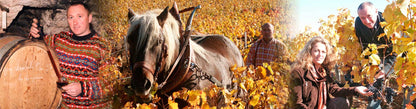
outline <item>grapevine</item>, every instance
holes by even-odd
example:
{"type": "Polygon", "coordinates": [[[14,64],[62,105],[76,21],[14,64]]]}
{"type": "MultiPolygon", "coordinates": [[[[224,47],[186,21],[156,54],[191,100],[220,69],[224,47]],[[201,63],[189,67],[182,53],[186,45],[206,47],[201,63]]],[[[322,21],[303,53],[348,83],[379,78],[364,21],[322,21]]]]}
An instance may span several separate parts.
{"type": "MultiPolygon", "coordinates": [[[[359,85],[367,85],[372,92],[376,93],[373,98],[385,99],[388,104],[397,102],[393,98],[402,95],[408,102],[404,105],[407,109],[413,107],[411,103],[416,97],[414,86],[416,82],[416,63],[416,49],[415,45],[416,35],[416,6],[416,0],[403,0],[393,1],[385,8],[383,15],[386,21],[381,23],[385,31],[385,35],[390,36],[393,43],[394,52],[398,54],[394,66],[394,75],[384,80],[379,80],[374,77],[379,70],[378,65],[384,57],[379,57],[376,49],[383,46],[370,45],[368,49],[362,49],[354,31],[355,18],[351,16],[350,10],[342,8],[338,10],[339,14],[328,16],[328,20],[321,20],[319,30],[315,32],[308,26],[305,31],[296,35],[291,27],[294,23],[293,18],[295,14],[291,10],[294,6],[290,0],[259,0],[255,2],[248,0],[227,0],[223,1],[217,0],[205,1],[201,0],[189,1],[178,0],[178,9],[201,5],[202,9],[198,10],[198,14],[194,17],[193,30],[203,34],[223,34],[233,41],[237,46],[245,59],[252,43],[261,37],[260,33],[261,25],[267,22],[274,24],[275,32],[274,36],[285,43],[288,48],[290,56],[289,60],[292,61],[310,38],[317,36],[325,37],[333,46],[338,55],[338,60],[339,69],[330,72],[337,72],[338,77],[347,77],[336,79],[347,87],[359,85]]],[[[170,108],[177,108],[184,104],[189,107],[200,108],[210,108],[221,105],[227,108],[288,108],[289,100],[288,84],[290,64],[285,63],[271,63],[255,68],[251,66],[229,68],[233,71],[235,78],[233,82],[242,90],[227,90],[221,87],[212,87],[201,90],[183,90],[173,93],[169,98],[168,104],[170,108]],[[217,104],[220,99],[226,104],[217,104]],[[245,92],[239,96],[234,96],[245,92]]],[[[157,1],[143,0],[139,1],[117,0],[103,0],[98,3],[102,5],[100,9],[104,21],[103,25],[106,31],[103,36],[109,40],[109,47],[111,51],[110,58],[112,64],[107,69],[105,76],[111,83],[115,92],[115,107],[134,108],[156,108],[157,100],[147,104],[138,102],[128,89],[131,75],[128,59],[129,59],[124,40],[129,26],[127,16],[128,8],[135,10],[138,14],[155,9],[161,9],[172,5],[174,1],[157,1]]],[[[180,20],[185,21],[189,13],[183,13],[180,20]]],[[[400,101],[396,104],[402,105],[400,101]]]]}
{"type": "MultiPolygon", "coordinates": [[[[179,9],[182,9],[193,6],[201,5],[202,9],[198,10],[193,22],[193,30],[203,34],[222,34],[226,36],[234,42],[240,50],[243,57],[247,54],[251,43],[260,38],[260,29],[262,24],[267,22],[272,23],[275,27],[275,37],[284,41],[290,38],[286,35],[294,32],[289,32],[289,27],[292,22],[291,20],[293,16],[288,9],[293,5],[289,0],[262,0],[254,2],[249,0],[229,0],[223,1],[217,0],[209,1],[197,0],[195,1],[176,1],[179,9]]],[[[189,90],[185,89],[174,93],[168,98],[168,107],[173,109],[185,106],[197,108],[211,108],[220,105],[226,108],[246,108],[250,107],[257,108],[280,108],[287,107],[288,99],[288,87],[287,82],[289,65],[284,63],[272,63],[256,68],[252,66],[242,67],[234,67],[230,68],[236,79],[232,82],[242,89],[227,90],[221,87],[209,87],[203,90],[189,90]],[[221,104],[217,103],[220,99],[224,102],[221,104]],[[246,75],[242,76],[245,71],[246,75]],[[240,94],[240,96],[235,95],[240,94]]],[[[116,1],[110,0],[99,1],[102,6],[101,11],[105,23],[103,25],[107,32],[104,37],[112,41],[107,45],[111,46],[111,59],[113,64],[107,75],[118,75],[108,77],[108,79],[114,81],[113,84],[115,95],[114,107],[135,108],[157,108],[159,98],[156,95],[151,103],[140,103],[138,98],[134,97],[129,89],[131,72],[129,68],[128,55],[125,46],[124,38],[127,34],[128,24],[127,13],[129,8],[135,11],[139,14],[154,9],[162,9],[168,6],[172,6],[174,1],[152,1],[148,0],[136,1],[118,0],[116,1]]],[[[186,21],[186,19],[189,13],[181,13],[182,22],[186,21]]]]}

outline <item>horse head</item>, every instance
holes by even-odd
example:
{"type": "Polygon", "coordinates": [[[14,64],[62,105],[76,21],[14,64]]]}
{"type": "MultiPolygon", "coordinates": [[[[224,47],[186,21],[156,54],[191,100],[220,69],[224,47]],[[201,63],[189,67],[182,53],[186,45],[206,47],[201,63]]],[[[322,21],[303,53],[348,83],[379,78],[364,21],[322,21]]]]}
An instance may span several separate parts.
{"type": "Polygon", "coordinates": [[[173,7],[168,11],[168,7],[163,10],[152,10],[140,15],[135,13],[130,9],[128,16],[130,25],[126,39],[128,49],[130,53],[130,61],[132,69],[132,79],[131,84],[133,89],[137,96],[139,96],[144,99],[151,100],[151,95],[152,89],[156,89],[156,84],[158,77],[163,78],[158,75],[163,75],[167,71],[171,65],[173,60],[177,56],[180,43],[181,29],[181,23],[179,19],[179,12],[175,3],[173,7]]]}

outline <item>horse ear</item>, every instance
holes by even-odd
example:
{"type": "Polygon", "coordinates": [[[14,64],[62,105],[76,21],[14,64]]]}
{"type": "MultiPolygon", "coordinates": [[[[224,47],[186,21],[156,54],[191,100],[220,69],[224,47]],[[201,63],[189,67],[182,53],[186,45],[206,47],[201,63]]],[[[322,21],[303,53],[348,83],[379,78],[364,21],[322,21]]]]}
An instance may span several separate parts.
{"type": "Polygon", "coordinates": [[[134,16],[136,15],[133,10],[129,8],[128,11],[129,9],[128,15],[129,20],[130,19],[134,16]]]}
{"type": "Polygon", "coordinates": [[[158,16],[157,17],[160,27],[161,26],[162,28],[168,16],[168,8],[170,7],[166,7],[162,13],[158,16]]]}
{"type": "Polygon", "coordinates": [[[176,2],[174,2],[174,3],[171,9],[170,8],[170,13],[174,16],[176,20],[180,21],[179,11],[178,10],[176,2]]]}
{"type": "Polygon", "coordinates": [[[183,29],[182,28],[182,22],[179,14],[179,10],[178,10],[176,2],[174,2],[172,8],[170,10],[171,15],[179,22],[180,31],[179,29],[180,33],[182,33],[183,29]]]}

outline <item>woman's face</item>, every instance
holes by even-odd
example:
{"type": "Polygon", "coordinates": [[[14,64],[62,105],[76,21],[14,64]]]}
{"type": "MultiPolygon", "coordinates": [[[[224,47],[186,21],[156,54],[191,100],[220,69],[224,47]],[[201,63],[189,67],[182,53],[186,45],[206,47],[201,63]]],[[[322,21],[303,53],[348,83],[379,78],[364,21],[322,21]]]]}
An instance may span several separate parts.
{"type": "Polygon", "coordinates": [[[324,44],[320,42],[316,43],[316,44],[312,46],[312,50],[311,52],[313,60],[313,63],[316,65],[321,65],[324,61],[326,57],[326,53],[327,53],[325,44],[324,44]]]}

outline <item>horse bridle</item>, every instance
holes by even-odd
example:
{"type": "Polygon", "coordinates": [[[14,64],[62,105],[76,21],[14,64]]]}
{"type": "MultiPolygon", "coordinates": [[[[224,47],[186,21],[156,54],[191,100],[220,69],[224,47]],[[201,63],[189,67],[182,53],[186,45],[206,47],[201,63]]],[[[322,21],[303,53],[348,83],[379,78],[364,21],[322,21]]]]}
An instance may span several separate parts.
{"type": "MultiPolygon", "coordinates": [[[[164,88],[164,87],[172,74],[175,72],[173,71],[180,72],[185,72],[182,78],[182,80],[191,76],[190,72],[202,72],[203,74],[202,70],[196,70],[196,67],[200,69],[195,63],[191,62],[192,60],[189,55],[190,46],[189,42],[190,38],[190,29],[194,13],[195,13],[196,9],[201,9],[200,5],[196,6],[198,7],[192,7],[184,9],[179,12],[180,13],[192,10],[193,8],[193,11],[190,16],[188,20],[186,28],[184,33],[183,33],[181,28],[180,30],[181,35],[180,46],[180,51],[174,63],[168,71],[168,74],[157,88],[158,90],[164,88]],[[185,64],[184,66],[185,68],[181,70],[177,71],[175,71],[181,68],[177,68],[178,64],[182,66],[181,64],[185,64]],[[181,60],[184,59],[186,60],[181,60]]],[[[144,74],[147,76],[151,76],[154,78],[154,82],[157,82],[157,78],[159,74],[163,71],[162,69],[166,65],[161,63],[165,63],[165,60],[168,54],[167,53],[167,47],[165,44],[165,40],[163,40],[162,43],[162,47],[161,49],[162,53],[158,56],[158,60],[159,60],[156,64],[156,70],[154,70],[151,66],[151,65],[146,64],[145,61],[140,61],[135,63],[132,70],[134,70],[138,68],[142,68],[148,72],[152,72],[152,75],[148,75],[148,73],[144,74]]],[[[214,77],[211,75],[207,75],[207,73],[204,73],[208,76],[204,76],[212,82],[217,85],[222,86],[220,82],[214,77]]],[[[164,90],[160,93],[164,93],[169,91],[173,89],[171,85],[164,90]]],[[[174,15],[175,19],[179,20],[180,29],[182,23],[180,21],[179,15],[174,15]]]]}
{"type": "MultiPolygon", "coordinates": [[[[165,44],[165,39],[164,41],[162,37],[163,42],[162,40],[161,54],[159,54],[158,59],[159,61],[156,62],[156,70],[150,65],[148,63],[147,65],[145,61],[139,61],[134,63],[132,67],[131,65],[132,71],[134,71],[139,68],[142,68],[148,72],[151,72],[153,77],[153,78],[157,79],[157,77],[162,71],[161,69],[163,68],[165,64],[161,64],[165,62],[167,55],[167,48],[165,44]]],[[[186,48],[187,43],[185,40],[187,39],[184,37],[189,37],[190,33],[189,35],[190,32],[186,32],[184,33],[183,34],[182,29],[180,29],[181,35],[181,50],[179,51],[183,51],[178,55],[177,62],[182,57],[183,53],[186,48]]],[[[192,10],[193,8],[193,11],[190,18],[188,19],[187,30],[190,23],[189,21],[192,20],[194,12],[198,9],[200,8],[200,6],[198,7],[192,7],[182,10],[178,12],[180,13],[192,10]]],[[[180,28],[182,28],[182,24],[180,21],[180,16],[178,15],[174,15],[174,18],[179,21],[180,28]]],[[[174,65],[170,70],[168,76],[165,81],[165,83],[173,71],[176,65],[174,65]]],[[[151,75],[145,74],[146,76],[150,76],[151,75]]],[[[162,31],[161,33],[163,33],[162,31]]],[[[175,63],[177,63],[176,61],[175,63]]],[[[155,81],[157,81],[156,79],[155,81]]]]}
{"type": "Polygon", "coordinates": [[[165,62],[167,55],[167,46],[165,45],[165,41],[162,37],[161,41],[162,40],[161,46],[162,45],[160,52],[161,51],[160,55],[159,53],[157,59],[158,61],[156,63],[156,71],[152,66],[148,64],[147,65],[145,61],[139,61],[134,63],[132,67],[132,71],[134,71],[139,68],[144,68],[142,69],[148,72],[151,72],[152,75],[148,75],[147,73],[144,75],[149,76],[154,76],[152,77],[156,79],[157,77],[162,71],[161,69],[166,65],[161,63],[165,63],[165,62]]]}

